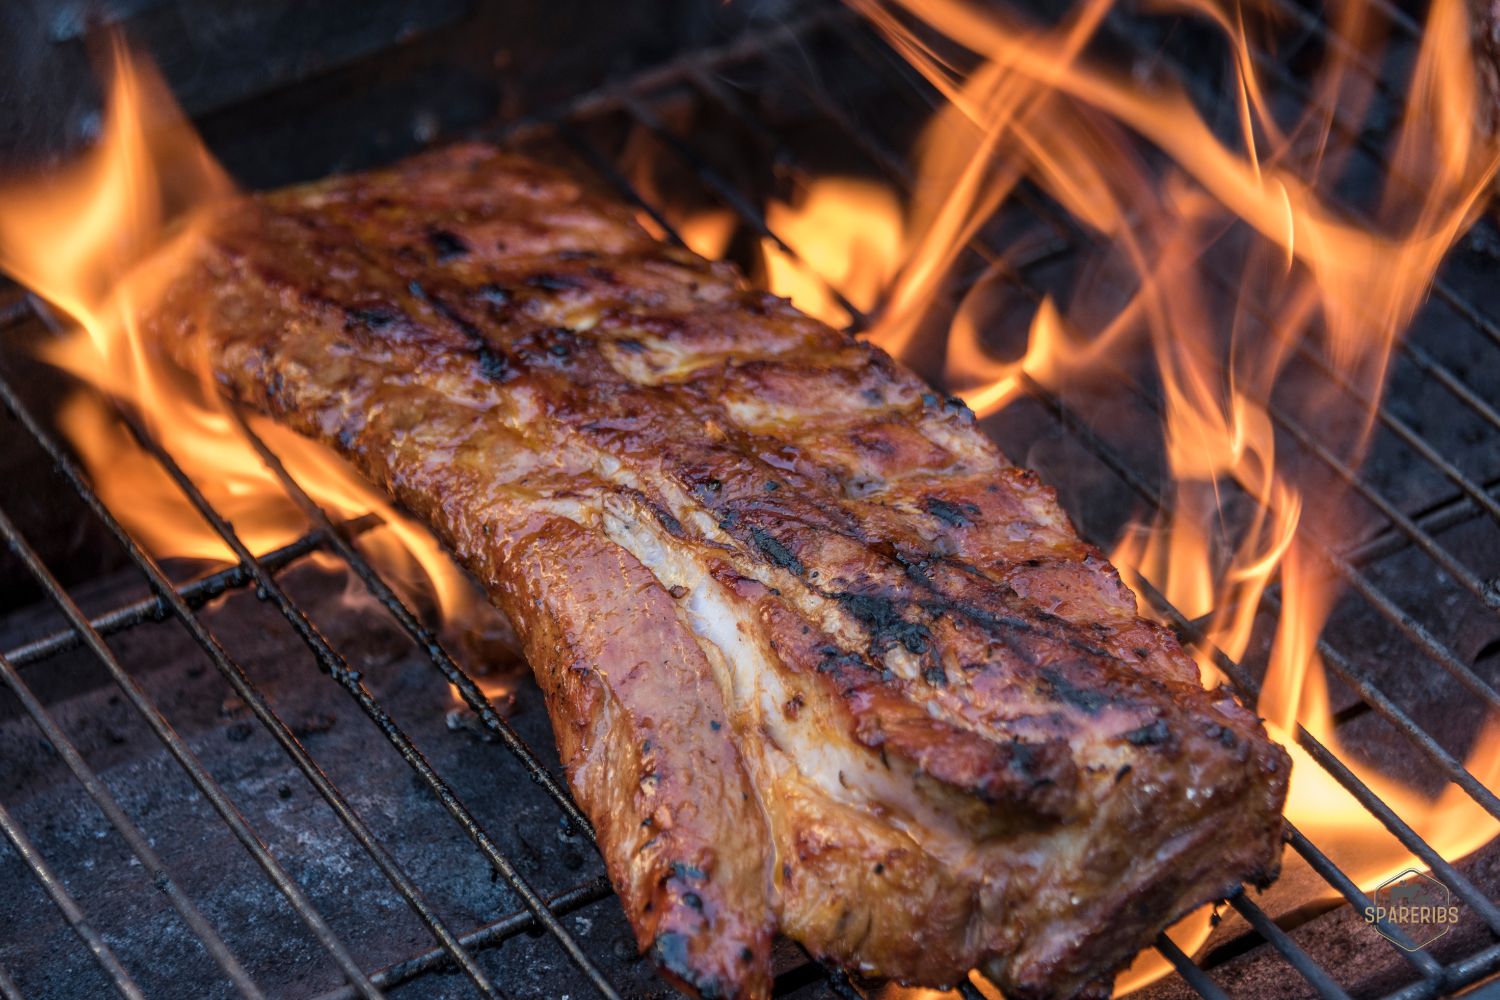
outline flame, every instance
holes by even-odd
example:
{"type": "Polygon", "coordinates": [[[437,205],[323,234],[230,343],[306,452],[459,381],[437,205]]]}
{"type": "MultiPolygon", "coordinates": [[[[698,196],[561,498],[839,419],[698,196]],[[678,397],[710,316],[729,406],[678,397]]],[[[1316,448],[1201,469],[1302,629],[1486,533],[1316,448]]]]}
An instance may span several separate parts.
{"type": "MultiPolygon", "coordinates": [[[[1500,834],[1500,825],[1455,786],[1428,797],[1346,754],[1333,718],[1318,640],[1338,595],[1319,548],[1340,536],[1347,515],[1340,497],[1311,496],[1276,449],[1278,421],[1316,422],[1323,443],[1351,466],[1365,453],[1378,400],[1393,352],[1447,251],[1481,207],[1500,153],[1474,130],[1477,97],[1462,0],[1432,0],[1378,195],[1359,216],[1337,197],[1353,155],[1342,121],[1359,121],[1375,99],[1370,75],[1384,31],[1368,0],[1335,0],[1323,64],[1305,78],[1306,105],[1295,119],[1273,109],[1250,42],[1268,12],[1228,0],[1157,0],[1154,10],[1197,17],[1223,35],[1233,64],[1236,134],[1226,138],[1208,126],[1185,82],[1165,74],[1125,75],[1091,56],[1112,0],[1081,0],[1054,26],[1038,26],[1001,6],[953,0],[849,0],[945,99],[920,137],[912,197],[859,177],[813,177],[765,206],[767,224],[786,244],[744,232],[731,210],[662,196],[661,165],[643,138],[630,146],[621,169],[691,249],[713,258],[736,252],[774,291],[833,324],[852,320],[836,294],[874,319],[871,340],[943,380],[983,416],[997,416],[1026,393],[1126,378],[1144,359],[1152,363],[1169,481],[1162,511],[1124,531],[1111,556],[1138,591],[1146,581],[1204,629],[1194,652],[1208,685],[1222,683],[1213,651],[1245,657],[1266,590],[1279,586],[1281,605],[1258,709],[1295,758],[1288,816],[1364,888],[1412,864],[1410,854],[1294,742],[1299,725],[1330,748],[1445,857],[1459,858],[1500,834]],[[961,257],[1027,183],[1065,211],[1092,256],[1070,292],[1037,296],[1024,351],[1007,361],[986,340],[1023,265],[1020,245],[983,252],[988,269],[954,304],[949,294],[961,257]],[[1315,393],[1271,407],[1282,376],[1301,350],[1321,351],[1354,394],[1315,393]]],[[[134,327],[203,228],[204,208],[233,193],[232,185],[183,121],[158,77],[114,47],[106,124],[98,146],[72,165],[0,190],[0,264],[79,325],[43,355],[135,412],[256,550],[288,542],[308,527],[246,441],[214,389],[160,362],[134,327]]],[[[223,561],[232,556],[92,393],[79,392],[58,415],[107,501],[156,555],[223,561]]],[[[476,592],[428,533],[394,509],[330,452],[262,420],[252,421],[297,479],[335,517],[377,512],[387,526],[361,543],[410,588],[433,594],[448,622],[477,621],[476,592]]],[[[1500,789],[1500,720],[1485,719],[1465,765],[1484,785],[1500,789]]],[[[1169,932],[1190,955],[1207,939],[1211,922],[1204,908],[1169,932]]],[[[1166,963],[1147,952],[1116,983],[1124,993],[1164,974],[1166,963]]],[[[642,212],[642,224],[665,236],[655,217],[642,212]]],[[[892,987],[886,996],[924,996],[892,987]]]]}
{"type": "MultiPolygon", "coordinates": [[[[186,375],[157,355],[141,336],[136,320],[156,300],[204,230],[209,206],[234,194],[234,186],[183,118],[161,78],[116,38],[109,51],[108,103],[101,136],[93,148],[73,162],[0,188],[0,265],[76,325],[42,346],[41,356],[99,392],[81,389],[60,403],[56,419],[85,464],[101,497],[145,547],[157,557],[233,563],[233,553],[102,400],[100,392],[122,403],[178,463],[253,551],[262,552],[291,541],[311,527],[242,433],[237,418],[209,382],[186,375]]],[[[445,622],[496,628],[476,589],[425,529],[396,510],[331,451],[258,417],[250,422],[308,494],[336,520],[374,513],[385,523],[359,540],[362,549],[408,595],[431,595],[445,622]]]]}
{"type": "Polygon", "coordinates": [[[835,326],[845,326],[852,318],[830,291],[837,288],[853,307],[867,313],[876,303],[877,297],[894,275],[903,242],[901,206],[894,193],[886,186],[857,178],[831,177],[814,179],[796,205],[772,200],[766,211],[767,226],[794,252],[789,254],[765,237],[761,243],[768,286],[777,294],[790,298],[798,308],[835,326]]]}
{"type": "MultiPolygon", "coordinates": [[[[846,326],[853,318],[837,296],[863,313],[874,309],[902,263],[906,239],[903,206],[891,187],[862,177],[831,175],[813,178],[786,199],[769,199],[764,210],[765,225],[776,238],[755,237],[753,258],[743,261],[773,292],[792,301],[799,309],[834,326],[846,326]]],[[[662,195],[674,185],[663,175],[668,165],[645,129],[632,132],[621,155],[621,171],[646,202],[660,208],[666,222],[688,248],[709,260],[726,257],[744,221],[728,207],[691,205],[662,195]]],[[[668,238],[668,231],[645,211],[637,212],[636,219],[657,238],[668,238]]]]}
{"type": "MultiPolygon", "coordinates": [[[[1411,855],[1293,741],[1299,723],[1348,763],[1334,724],[1316,644],[1336,595],[1313,538],[1339,538],[1341,503],[1327,496],[1310,512],[1295,478],[1277,462],[1272,389],[1300,344],[1316,344],[1365,399],[1379,399],[1394,346],[1426,293],[1439,262],[1482,204],[1498,155],[1475,131],[1475,87],[1461,2],[1436,0],[1429,15],[1380,204],[1369,219],[1352,219],[1333,197],[1345,151],[1319,101],[1345,111],[1366,107],[1370,83],[1351,67],[1379,41],[1363,0],[1336,4],[1333,53],[1312,87],[1314,100],[1295,129],[1279,128],[1252,65],[1244,7],[1199,0],[1179,4],[1218,27],[1234,52],[1241,136],[1234,145],[1217,138],[1175,80],[1121,76],[1081,55],[1110,5],[1108,0],[1082,0],[1056,28],[1037,29],[1002,11],[953,0],[850,0],[948,100],[924,134],[907,254],[872,337],[920,365],[922,339],[958,253],[1026,178],[1056,200],[1102,246],[1093,276],[1116,275],[1114,282],[1080,283],[1068,310],[1049,297],[1040,301],[1022,358],[999,363],[981,346],[979,317],[994,294],[991,280],[977,282],[947,325],[944,376],[980,414],[996,413],[1035,383],[1053,390],[1087,377],[1120,377],[1135,343],[1147,344],[1161,388],[1161,419],[1171,484],[1165,512],[1123,534],[1111,557],[1135,579],[1150,580],[1185,616],[1208,621],[1197,655],[1207,684],[1221,683],[1211,651],[1244,656],[1264,590],[1279,581],[1282,607],[1259,708],[1296,760],[1287,815],[1366,889],[1412,863],[1411,855]],[[978,68],[961,75],[923,39],[933,30],[981,57],[978,68]],[[1224,266],[1221,239],[1237,227],[1256,235],[1227,283],[1211,268],[1224,266]],[[1231,526],[1224,504],[1231,487],[1254,501],[1252,516],[1231,526]],[[1164,173],[1141,156],[1143,145],[1166,155],[1164,173]]],[[[1500,834],[1500,825],[1455,785],[1433,800],[1362,765],[1356,772],[1446,857],[1460,857],[1500,834]]],[[[1336,451],[1352,465],[1363,455],[1374,415],[1330,394],[1293,407],[1294,419],[1353,418],[1336,451]]],[[[1489,719],[1465,765],[1490,788],[1500,782],[1500,729],[1489,719]]],[[[1210,925],[1206,909],[1173,928],[1173,939],[1190,954],[1206,939],[1210,925]]],[[[1147,953],[1116,984],[1125,993],[1163,974],[1165,962],[1147,953]]],[[[986,277],[1009,275],[1003,257],[986,277]]]]}
{"type": "MultiPolygon", "coordinates": [[[[831,323],[848,321],[824,284],[843,289],[861,310],[871,310],[869,279],[880,274],[871,339],[923,371],[939,356],[943,381],[983,417],[996,414],[1037,386],[1053,391],[1089,380],[1121,379],[1144,350],[1160,385],[1160,419],[1170,481],[1162,512],[1122,533],[1111,556],[1131,584],[1148,581],[1188,618],[1206,623],[1194,653],[1208,685],[1223,683],[1213,651],[1239,661],[1248,651],[1263,595],[1279,585],[1282,604],[1258,708],[1295,760],[1287,815],[1365,889],[1413,864],[1411,854],[1294,742],[1299,724],[1335,753],[1445,857],[1459,858],[1496,837],[1500,824],[1455,785],[1430,798],[1355,761],[1335,728],[1317,642],[1337,594],[1315,539],[1342,539],[1344,504],[1323,493],[1312,506],[1276,451],[1277,419],[1312,422],[1340,460],[1356,466],[1366,448],[1375,410],[1329,390],[1270,409],[1277,381],[1300,349],[1320,350],[1359,398],[1379,400],[1394,347],[1424,298],[1440,261],[1481,207],[1500,153],[1475,130],[1477,96],[1462,2],[1435,0],[1430,9],[1377,203],[1363,218],[1351,215],[1336,196],[1351,149],[1334,115],[1357,122],[1373,98],[1369,66],[1382,41],[1381,21],[1364,0],[1333,4],[1326,62],[1310,80],[1303,117],[1289,125],[1271,113],[1267,87],[1257,76],[1250,37],[1259,8],[1210,0],[1163,1],[1157,8],[1199,17],[1222,33],[1232,54],[1239,135],[1227,142],[1211,129],[1176,78],[1125,76],[1084,56],[1112,2],[1082,0],[1054,27],[1040,28],[1001,7],[954,0],[849,0],[945,98],[920,138],[913,194],[899,226],[877,221],[879,266],[840,267],[854,256],[844,219],[884,219],[896,199],[850,189],[841,178],[815,178],[797,207],[770,202],[767,220],[806,263],[800,267],[763,240],[770,288],[831,323]],[[1042,295],[1035,308],[1024,353],[1009,361],[992,354],[984,335],[1015,299],[1016,254],[983,249],[989,268],[953,308],[947,296],[959,258],[1025,180],[1059,203],[1099,250],[1069,302],[1042,295]],[[1233,516],[1231,492],[1250,498],[1249,516],[1233,516]],[[956,69],[955,47],[979,57],[966,73],[956,69]],[[1227,234],[1241,238],[1244,250],[1225,251],[1227,234]]],[[[1486,719],[1465,764],[1483,785],[1500,788],[1500,720],[1486,719]]],[[[1175,925],[1170,936],[1190,955],[1206,940],[1212,924],[1206,907],[1175,925]]],[[[1166,962],[1148,951],[1116,983],[1123,994],[1167,972],[1166,962]]],[[[882,997],[924,997],[931,992],[890,987],[882,997]]],[[[731,241],[725,236],[704,246],[721,254],[731,241]]]]}

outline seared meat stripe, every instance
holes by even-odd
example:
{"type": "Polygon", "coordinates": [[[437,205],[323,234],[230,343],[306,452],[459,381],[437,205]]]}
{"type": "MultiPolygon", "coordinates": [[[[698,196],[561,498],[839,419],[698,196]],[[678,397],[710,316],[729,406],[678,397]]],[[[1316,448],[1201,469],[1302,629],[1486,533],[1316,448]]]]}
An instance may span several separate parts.
{"type": "Polygon", "coordinates": [[[941,987],[980,965],[1015,999],[1105,991],[1112,974],[1186,909],[1277,872],[1288,758],[1226,693],[1202,688],[1196,668],[1168,632],[1138,617],[1132,596],[1100,553],[1080,541],[1048,488],[1001,457],[960,401],[942,398],[885,354],[744,285],[733,269],[652,241],[620,207],[531,162],[476,145],[421,156],[392,168],[246,199],[227,207],[147,327],[182,365],[211,371],[231,395],[336,448],[435,530],[513,621],[547,703],[570,786],[595,825],[610,875],[641,945],[676,982],[704,997],[767,997],[772,935],[784,932],[817,956],[860,972],[941,987]]]}

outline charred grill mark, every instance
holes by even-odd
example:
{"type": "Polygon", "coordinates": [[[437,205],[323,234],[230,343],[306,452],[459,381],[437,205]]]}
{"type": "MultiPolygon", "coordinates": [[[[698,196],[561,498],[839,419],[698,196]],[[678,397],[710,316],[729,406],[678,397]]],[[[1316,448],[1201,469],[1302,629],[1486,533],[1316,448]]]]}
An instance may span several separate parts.
{"type": "Polygon", "coordinates": [[[525,279],[525,283],[529,288],[552,292],[561,292],[585,289],[586,283],[575,276],[544,272],[531,275],[525,279]]]}
{"type": "Polygon", "coordinates": [[[842,672],[844,668],[852,668],[869,673],[875,673],[875,669],[862,657],[856,653],[844,650],[832,645],[826,645],[819,650],[822,657],[817,667],[819,673],[842,672]]]}
{"type": "Polygon", "coordinates": [[[750,533],[753,542],[763,555],[776,565],[800,577],[805,574],[805,567],[793,552],[766,530],[757,526],[751,526],[750,533]]]}
{"type": "Polygon", "coordinates": [[[490,382],[503,383],[510,380],[516,372],[511,366],[505,354],[486,345],[476,348],[475,355],[478,361],[481,374],[490,382]]]}
{"type": "Polygon", "coordinates": [[[468,244],[461,238],[450,231],[443,229],[434,229],[429,231],[427,236],[428,242],[434,252],[437,261],[444,262],[457,258],[466,256],[471,252],[468,244]]]}
{"type": "Polygon", "coordinates": [[[1166,723],[1159,719],[1148,724],[1127,732],[1124,736],[1127,742],[1135,746],[1154,746],[1168,744],[1172,739],[1172,734],[1166,723]]]}
{"type": "Polygon", "coordinates": [[[955,504],[937,497],[929,496],[924,499],[924,507],[929,514],[950,526],[964,528],[973,526],[977,522],[981,508],[972,503],[955,504]]]}
{"type": "Polygon", "coordinates": [[[344,308],[349,323],[373,330],[380,330],[402,318],[404,314],[393,306],[378,304],[373,306],[353,307],[344,308]]]}
{"type": "Polygon", "coordinates": [[[407,286],[412,295],[430,304],[435,312],[453,324],[469,342],[480,372],[486,380],[492,383],[504,383],[513,379],[518,373],[508,356],[491,343],[483,331],[437,295],[430,294],[420,282],[413,280],[407,286]]]}
{"type": "Polygon", "coordinates": [[[926,625],[909,621],[902,616],[894,601],[883,595],[843,591],[830,594],[846,611],[864,626],[871,638],[872,648],[881,654],[898,644],[915,654],[925,653],[930,646],[931,633],[926,625]]]}
{"type": "Polygon", "coordinates": [[[1118,700],[1104,692],[1076,686],[1055,668],[1044,668],[1041,672],[1042,678],[1057,699],[1078,709],[1089,715],[1096,715],[1105,707],[1118,700]]]}

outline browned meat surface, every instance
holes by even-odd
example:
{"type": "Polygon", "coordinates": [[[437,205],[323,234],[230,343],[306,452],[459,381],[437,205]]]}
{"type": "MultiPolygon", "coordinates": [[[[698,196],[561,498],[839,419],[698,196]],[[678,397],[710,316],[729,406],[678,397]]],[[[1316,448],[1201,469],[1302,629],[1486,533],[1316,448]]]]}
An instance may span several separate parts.
{"type": "Polygon", "coordinates": [[[704,997],[766,997],[772,935],[786,933],[819,957],[867,973],[941,986],[982,965],[1013,998],[1088,995],[1186,909],[1277,872],[1288,759],[1242,706],[1201,686],[1196,668],[1169,633],[1137,616],[1133,597],[1098,551],[1081,542],[1048,488],[1004,460],[959,401],[942,398],[883,353],[746,286],[732,269],[652,241],[621,208],[530,162],[475,145],[422,156],[386,170],[265,195],[230,206],[148,327],[183,365],[209,367],[232,395],[335,447],[434,528],[513,620],[547,702],[570,785],[589,816],[638,941],[676,982],[704,997]]]}

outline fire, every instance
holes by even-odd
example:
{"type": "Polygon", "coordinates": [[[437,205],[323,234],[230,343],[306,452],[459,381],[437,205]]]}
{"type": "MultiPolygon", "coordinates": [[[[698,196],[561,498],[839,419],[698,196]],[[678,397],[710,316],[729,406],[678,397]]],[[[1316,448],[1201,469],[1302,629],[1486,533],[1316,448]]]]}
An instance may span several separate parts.
{"type": "MultiPolygon", "coordinates": [[[[1362,398],[1379,400],[1392,351],[1425,295],[1441,259],[1481,207],[1500,154],[1474,130],[1477,100],[1462,3],[1438,0],[1431,7],[1380,200],[1368,218],[1352,218],[1334,195],[1349,146],[1320,105],[1356,112],[1368,107],[1372,83],[1354,67],[1381,42],[1364,0],[1336,4],[1327,63],[1313,81],[1303,119],[1290,129],[1272,115],[1252,58],[1247,23],[1257,11],[1200,0],[1177,4],[1219,28],[1235,57],[1241,133],[1234,144],[1215,135],[1177,81],[1122,76],[1083,55],[1112,4],[1107,0],[1081,0],[1056,28],[1040,29],[998,8],[951,0],[849,0],[946,99],[921,137],[913,195],[893,224],[882,206],[902,204],[832,178],[814,179],[799,204],[769,203],[766,220],[804,262],[799,268],[765,240],[769,287],[829,322],[848,322],[823,283],[843,290],[866,312],[870,288],[841,277],[855,254],[843,219],[875,218],[882,236],[859,250],[883,255],[857,272],[894,276],[879,286],[871,339],[922,371],[937,351],[944,381],[983,417],[998,413],[1030,390],[1121,377],[1142,350],[1154,361],[1170,484],[1163,512],[1125,532],[1111,555],[1133,586],[1146,579],[1189,619],[1207,622],[1195,652],[1207,684],[1223,683],[1213,651],[1238,661],[1249,649],[1262,595],[1279,584],[1282,607],[1258,708],[1295,759],[1288,817],[1363,887],[1370,888],[1414,862],[1408,851],[1294,742],[1299,725],[1336,753],[1444,857],[1460,858],[1496,837],[1500,824],[1455,785],[1433,799],[1354,761],[1335,729],[1317,641],[1337,593],[1318,553],[1341,538],[1342,501],[1325,495],[1313,506],[1275,449],[1278,420],[1313,421],[1326,434],[1336,412],[1350,429],[1334,442],[1339,459],[1356,466],[1367,444],[1374,411],[1332,394],[1271,408],[1276,382],[1301,347],[1319,348],[1362,398]],[[958,258],[1023,181],[1031,181],[1065,208],[1098,251],[1094,267],[1066,306],[1046,295],[1035,306],[1026,350],[1012,361],[994,358],[983,341],[999,310],[1015,307],[1013,260],[988,248],[989,269],[954,309],[945,298],[958,258]],[[1238,254],[1219,247],[1234,228],[1255,235],[1238,254]],[[1231,491],[1253,500],[1249,516],[1230,517],[1231,491]],[[972,71],[955,70],[954,45],[979,57],[972,71]],[[1165,172],[1141,155],[1143,146],[1166,155],[1165,172]]],[[[1486,786],[1500,788],[1500,720],[1490,719],[1477,737],[1465,766],[1486,786]]],[[[1178,923],[1171,936],[1190,955],[1211,930],[1207,908],[1178,923]]],[[[1164,974],[1166,962],[1148,952],[1116,984],[1125,993],[1164,974]]],[[[720,238],[699,249],[722,254],[733,233],[718,222],[720,238]]],[[[891,989],[883,997],[921,997],[931,991],[891,989]]],[[[702,214],[689,214],[687,228],[707,225],[702,214]]]]}
{"type": "MultiPolygon", "coordinates": [[[[1317,643],[1338,593],[1319,553],[1342,536],[1342,500],[1309,493],[1277,447],[1277,424],[1312,421],[1340,460],[1356,466],[1368,443],[1374,410],[1350,401],[1379,399],[1393,352],[1447,251],[1481,207],[1500,155],[1474,128],[1477,98],[1462,0],[1432,0],[1378,199],[1357,218],[1335,196],[1353,154],[1337,122],[1371,106],[1373,82],[1359,68],[1382,41],[1367,0],[1331,4],[1331,38],[1298,120],[1273,112],[1249,42],[1260,8],[1202,0],[1156,5],[1198,17],[1223,34],[1233,58],[1238,134],[1227,139],[1208,126],[1185,83],[1166,75],[1123,75],[1089,55],[1112,2],[1082,0],[1054,27],[1039,27],[999,7],[954,0],[849,0],[945,99],[920,139],[912,197],[859,177],[820,176],[765,206],[767,225],[786,244],[744,232],[731,210],[663,198],[652,155],[634,145],[621,169],[692,250],[713,258],[739,250],[774,291],[833,324],[853,319],[831,289],[873,320],[870,338],[923,371],[936,372],[983,417],[996,415],[1030,391],[1119,379],[1143,358],[1151,361],[1170,483],[1161,511],[1123,533],[1111,556],[1134,587],[1148,582],[1205,631],[1194,651],[1208,684],[1222,683],[1213,652],[1238,660],[1250,649],[1262,596],[1278,586],[1281,603],[1258,709],[1295,758],[1288,817],[1365,888],[1412,863],[1409,853],[1294,742],[1298,725],[1334,751],[1445,857],[1458,858],[1494,838],[1500,825],[1456,786],[1429,798],[1342,752],[1317,643]],[[1094,258],[1071,292],[1037,296],[1025,350],[1012,360],[994,357],[984,338],[1018,280],[1012,250],[983,248],[989,270],[954,305],[948,294],[959,259],[1026,182],[1064,208],[1094,258]],[[1319,350],[1356,393],[1279,401],[1275,389],[1296,355],[1319,350]]],[[[259,551],[288,541],[308,528],[211,386],[160,362],[134,326],[203,226],[204,209],[234,189],[177,112],[159,78],[115,47],[106,128],[96,148],[73,165],[0,190],[0,264],[79,326],[44,349],[47,359],[127,405],[259,551]]],[[[225,561],[229,552],[91,392],[66,400],[59,418],[107,501],[156,555],[225,561]]],[[[432,593],[450,623],[479,622],[476,591],[427,532],[400,514],[329,451],[260,420],[252,422],[314,499],[337,518],[377,512],[387,527],[361,542],[412,589],[432,593]]],[[[1500,789],[1500,721],[1487,720],[1465,764],[1484,785],[1500,789]]],[[[1181,921],[1171,936],[1190,955],[1209,935],[1207,910],[1181,921]]],[[[1166,965],[1148,952],[1117,984],[1125,992],[1162,975],[1166,965]]]]}
{"type": "MultiPolygon", "coordinates": [[[[1083,0],[1055,29],[1043,30],[958,0],[850,0],[948,100],[924,135],[911,238],[873,338],[916,363],[955,255],[1025,177],[1064,206],[1101,249],[1097,275],[1125,272],[1129,281],[1081,286],[1067,311],[1047,297],[1036,310],[1025,355],[1003,364],[985,353],[976,320],[994,294],[989,281],[978,282],[947,325],[944,375],[981,415],[999,411],[1034,383],[1052,388],[1087,377],[1119,377],[1133,344],[1147,345],[1161,386],[1161,419],[1172,486],[1167,511],[1125,533],[1112,560],[1165,595],[1187,617],[1209,621],[1197,653],[1207,684],[1222,682],[1211,655],[1217,648],[1237,660],[1248,650],[1262,593],[1279,581],[1282,607],[1259,708],[1295,759],[1288,817],[1365,888],[1411,864],[1410,854],[1294,742],[1299,723],[1347,762],[1335,729],[1316,643],[1336,594],[1314,539],[1339,538],[1341,503],[1325,496],[1310,510],[1294,475],[1277,462],[1272,392],[1299,344],[1319,343],[1340,375],[1369,399],[1379,398],[1394,345],[1424,297],[1439,262],[1479,208],[1495,171],[1497,151],[1477,138],[1474,81],[1462,4],[1436,0],[1431,9],[1381,202],[1371,218],[1352,220],[1332,197],[1344,151],[1327,118],[1312,104],[1296,130],[1279,128],[1252,67],[1243,11],[1200,0],[1184,5],[1223,30],[1237,56],[1241,130],[1237,146],[1217,138],[1175,81],[1118,76],[1080,55],[1110,6],[1107,0],[1083,0]],[[924,41],[933,30],[979,56],[979,67],[961,76],[924,41]],[[1235,226],[1257,235],[1226,277],[1218,241],[1235,226]],[[1232,488],[1254,500],[1253,515],[1230,527],[1225,496],[1232,488]],[[1167,155],[1166,173],[1145,165],[1142,144],[1167,155]]],[[[1447,858],[1465,855],[1500,834],[1500,825],[1455,785],[1433,800],[1364,766],[1358,774],[1447,858]]],[[[1362,0],[1345,0],[1333,17],[1337,46],[1311,91],[1341,110],[1367,106],[1369,80],[1350,70],[1350,59],[1376,42],[1362,0]]],[[[1489,787],[1500,785],[1500,733],[1491,719],[1479,736],[1466,767],[1489,787]]],[[[1356,465],[1366,444],[1374,410],[1363,409],[1338,447],[1342,458],[1356,465]]],[[[1294,406],[1292,420],[1350,414],[1349,402],[1331,396],[1294,406]]],[[[1148,952],[1116,985],[1123,993],[1163,974],[1165,963],[1148,952]]],[[[1191,954],[1209,934],[1206,910],[1177,925],[1172,937],[1191,954]]]]}
{"type": "Polygon", "coordinates": [[[768,238],[761,241],[768,286],[804,311],[839,327],[852,319],[828,290],[836,287],[855,308],[865,312],[873,308],[880,292],[893,277],[903,239],[901,207],[893,192],[881,184],[854,178],[832,177],[815,180],[796,205],[774,200],[767,206],[767,225],[796,255],[788,254],[768,238]]]}
{"type": "MultiPolygon", "coordinates": [[[[139,419],[234,527],[251,551],[266,551],[304,534],[311,527],[239,429],[239,421],[209,382],[186,375],[158,356],[140,335],[136,320],[161,292],[206,222],[205,208],[234,194],[234,186],[182,117],[162,79],[116,41],[111,51],[108,108],[99,142],[75,162],[0,189],[0,267],[26,284],[74,326],[41,349],[43,358],[120,403],[139,419]]],[[[375,513],[385,523],[361,539],[361,547],[407,594],[431,595],[446,622],[492,630],[494,621],[474,587],[426,530],[394,508],[333,453],[266,420],[253,419],[254,429],[280,457],[290,474],[335,521],[375,513]]],[[[79,390],[60,405],[58,422],[89,470],[96,489],[135,537],[157,557],[232,563],[232,553],[154,460],[138,446],[97,392],[79,390]]]]}

